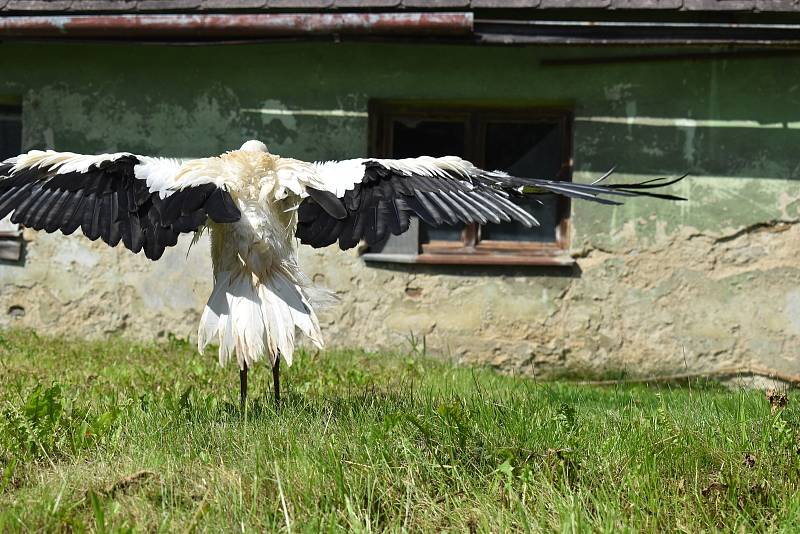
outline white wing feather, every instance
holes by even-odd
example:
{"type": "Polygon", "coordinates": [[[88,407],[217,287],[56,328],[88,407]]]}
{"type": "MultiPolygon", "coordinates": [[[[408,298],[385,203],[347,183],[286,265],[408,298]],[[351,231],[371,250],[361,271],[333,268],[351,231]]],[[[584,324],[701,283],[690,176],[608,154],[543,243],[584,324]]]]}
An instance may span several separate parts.
{"type": "Polygon", "coordinates": [[[52,167],[56,174],[63,174],[71,172],[85,172],[93,165],[108,161],[113,161],[132,154],[125,152],[96,155],[86,155],[69,152],[58,152],[51,150],[33,150],[9,159],[4,163],[13,163],[12,172],[17,172],[18,170],[39,167],[52,167]]]}
{"type": "Polygon", "coordinates": [[[417,175],[431,177],[443,177],[454,174],[469,181],[473,177],[483,172],[471,163],[456,156],[436,157],[423,156],[415,158],[393,159],[365,158],[336,161],[319,162],[313,163],[314,175],[305,180],[305,185],[314,188],[328,191],[339,197],[343,197],[346,191],[351,190],[359,183],[363,181],[365,174],[364,164],[369,161],[377,162],[385,167],[407,175],[417,175]]]}
{"type": "Polygon", "coordinates": [[[151,192],[158,192],[162,199],[166,197],[181,187],[176,187],[176,177],[180,172],[184,162],[178,159],[143,156],[136,156],[141,162],[134,167],[135,177],[146,181],[148,188],[151,192]]]}

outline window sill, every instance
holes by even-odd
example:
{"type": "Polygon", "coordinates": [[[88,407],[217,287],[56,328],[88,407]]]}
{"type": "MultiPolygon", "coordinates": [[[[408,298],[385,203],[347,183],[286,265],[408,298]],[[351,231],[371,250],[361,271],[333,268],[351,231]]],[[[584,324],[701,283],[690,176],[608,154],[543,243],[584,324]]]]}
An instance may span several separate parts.
{"type": "Polygon", "coordinates": [[[9,262],[17,262],[21,260],[22,256],[23,242],[21,238],[16,236],[5,235],[0,231],[0,261],[9,262]]]}
{"type": "Polygon", "coordinates": [[[360,256],[366,262],[398,263],[407,264],[448,265],[471,265],[526,266],[543,266],[570,267],[576,264],[575,259],[565,253],[558,255],[491,254],[434,254],[430,253],[414,254],[366,253],[360,256]]]}

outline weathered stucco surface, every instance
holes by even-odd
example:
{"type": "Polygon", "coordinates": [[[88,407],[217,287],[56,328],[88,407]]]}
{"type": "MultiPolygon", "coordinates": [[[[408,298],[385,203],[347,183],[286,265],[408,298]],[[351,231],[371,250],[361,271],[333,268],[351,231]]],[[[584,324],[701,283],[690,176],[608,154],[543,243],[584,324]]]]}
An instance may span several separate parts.
{"type": "MultiPolygon", "coordinates": [[[[309,44],[196,47],[2,44],[0,48],[0,98],[23,101],[24,149],[48,147],[88,152],[125,150],[183,157],[220,153],[252,137],[263,139],[273,152],[312,160],[361,156],[367,151],[367,121],[362,117],[257,114],[256,109],[365,110],[369,98],[403,98],[569,105],[575,109],[574,144],[575,180],[586,181],[616,163],[622,178],[690,172],[694,176],[676,189],[691,201],[680,205],[646,200],[615,208],[574,203],[572,245],[575,268],[470,268],[366,264],[353,252],[303,250],[301,256],[310,275],[339,294],[341,303],[321,315],[330,345],[408,350],[411,338],[424,340],[430,353],[542,375],[626,370],[632,374],[712,369],[754,364],[800,374],[800,273],[795,256],[800,247],[800,158],[797,154],[800,109],[800,61],[793,58],[625,63],[600,66],[544,67],[540,59],[631,51],[365,44],[309,44]]],[[[96,336],[116,334],[139,338],[193,335],[211,283],[206,241],[188,251],[188,237],[156,263],[78,236],[43,235],[26,230],[26,257],[20,264],[0,264],[0,325],[28,326],[51,333],[96,336]]]]}

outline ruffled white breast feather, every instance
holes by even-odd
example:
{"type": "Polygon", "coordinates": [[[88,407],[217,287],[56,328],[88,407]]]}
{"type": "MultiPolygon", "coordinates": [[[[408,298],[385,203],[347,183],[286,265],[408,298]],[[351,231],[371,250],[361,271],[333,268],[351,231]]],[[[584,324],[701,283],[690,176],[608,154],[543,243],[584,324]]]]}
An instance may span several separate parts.
{"type": "Polygon", "coordinates": [[[239,184],[244,173],[244,169],[229,160],[225,160],[220,157],[209,157],[189,160],[182,162],[177,171],[172,177],[168,185],[170,189],[178,190],[210,183],[229,190],[239,184]]]}
{"type": "Polygon", "coordinates": [[[275,164],[275,173],[276,183],[273,192],[273,198],[276,200],[283,200],[291,193],[303,197],[308,196],[305,190],[306,186],[319,187],[321,183],[319,179],[315,165],[303,161],[290,158],[278,158],[275,164]]]}
{"type": "Polygon", "coordinates": [[[220,156],[193,160],[184,163],[173,176],[169,189],[180,189],[211,183],[242,198],[263,203],[269,203],[286,199],[291,194],[301,196],[305,195],[305,187],[310,183],[317,183],[314,178],[316,174],[312,165],[303,161],[252,151],[231,151],[220,156]]]}

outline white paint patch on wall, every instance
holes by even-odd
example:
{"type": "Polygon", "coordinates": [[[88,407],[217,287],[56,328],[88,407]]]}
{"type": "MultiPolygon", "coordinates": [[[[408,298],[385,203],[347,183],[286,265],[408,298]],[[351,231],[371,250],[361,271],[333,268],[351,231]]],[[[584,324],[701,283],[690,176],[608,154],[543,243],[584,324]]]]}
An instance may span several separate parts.
{"type": "Polygon", "coordinates": [[[77,238],[64,239],[58,243],[58,247],[51,258],[52,262],[67,266],[74,264],[81,268],[89,268],[94,267],[101,262],[101,255],[95,250],[87,246],[85,240],[77,238]]]}
{"type": "Polygon", "coordinates": [[[695,163],[696,150],[695,145],[695,140],[696,126],[692,125],[685,126],[679,126],[680,130],[683,132],[685,137],[684,142],[683,155],[685,160],[689,166],[693,166],[695,163]]]}
{"type": "Polygon", "coordinates": [[[767,129],[800,129],[800,121],[780,123],[760,123],[757,121],[743,120],[702,119],[658,117],[604,116],[582,116],[574,118],[575,122],[585,122],[644,126],[690,128],[704,127],[715,128],[744,128],[767,129]]]}
{"type": "Polygon", "coordinates": [[[286,109],[271,107],[263,108],[242,108],[240,111],[244,113],[256,113],[264,115],[281,116],[303,116],[326,117],[359,118],[368,118],[368,112],[334,109],[286,109]]]}
{"type": "Polygon", "coordinates": [[[626,112],[628,129],[627,134],[629,139],[632,139],[633,135],[632,126],[634,125],[634,121],[637,115],[637,103],[634,99],[626,103],[626,112]]]}
{"type": "Polygon", "coordinates": [[[604,96],[606,100],[613,101],[618,101],[627,97],[633,93],[635,85],[631,83],[618,83],[616,84],[610,85],[603,88],[604,96]]]}

